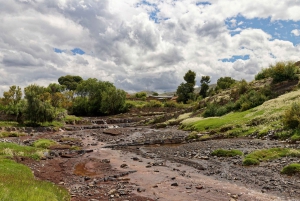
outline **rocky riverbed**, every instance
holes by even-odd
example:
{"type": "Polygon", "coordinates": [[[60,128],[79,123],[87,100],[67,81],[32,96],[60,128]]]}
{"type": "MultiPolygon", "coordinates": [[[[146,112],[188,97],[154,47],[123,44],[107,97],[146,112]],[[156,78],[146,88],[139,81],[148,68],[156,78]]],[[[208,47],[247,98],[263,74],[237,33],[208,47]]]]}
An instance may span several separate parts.
{"type": "Polygon", "coordinates": [[[254,150],[275,147],[291,147],[298,148],[298,144],[288,144],[276,141],[252,139],[231,139],[213,140],[201,142],[186,142],[185,137],[189,134],[174,127],[159,129],[137,126],[120,127],[117,125],[111,124],[105,126],[101,125],[85,126],[70,126],[56,132],[52,131],[35,132],[30,135],[17,138],[7,138],[6,141],[13,141],[23,144],[29,145],[35,140],[41,138],[53,139],[60,145],[52,147],[50,152],[45,154],[44,159],[40,161],[35,161],[25,158],[17,158],[15,159],[29,166],[33,171],[36,177],[44,180],[48,180],[69,189],[73,201],[98,201],[102,200],[121,201],[135,201],[157,200],[161,201],[202,200],[228,200],[232,201],[237,200],[292,200],[300,200],[300,176],[294,176],[290,177],[279,174],[282,167],[293,162],[300,162],[300,158],[283,158],[272,161],[262,162],[259,166],[243,167],[241,157],[224,158],[211,156],[211,152],[217,149],[238,149],[246,154],[254,150]],[[82,150],[70,150],[70,146],[79,146],[82,150]]]}

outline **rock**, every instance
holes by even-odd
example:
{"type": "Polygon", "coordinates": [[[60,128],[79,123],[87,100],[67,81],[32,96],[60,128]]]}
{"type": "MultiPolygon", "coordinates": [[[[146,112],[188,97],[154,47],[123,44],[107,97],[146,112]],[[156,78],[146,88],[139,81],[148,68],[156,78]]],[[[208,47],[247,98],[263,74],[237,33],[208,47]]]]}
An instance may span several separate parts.
{"type": "Polygon", "coordinates": [[[103,159],[102,162],[105,163],[110,163],[110,159],[103,159]]]}
{"type": "Polygon", "coordinates": [[[126,164],[121,164],[120,167],[126,169],[124,168],[128,168],[128,165],[126,164]]]}
{"type": "Polygon", "coordinates": [[[137,192],[145,192],[147,190],[144,188],[139,187],[138,189],[137,187],[137,192]]]}
{"type": "Polygon", "coordinates": [[[178,186],[178,183],[176,182],[174,183],[172,183],[171,186],[178,186]]]}
{"type": "Polygon", "coordinates": [[[196,185],[196,189],[203,189],[203,186],[202,185],[198,185],[197,187],[196,185]]]}

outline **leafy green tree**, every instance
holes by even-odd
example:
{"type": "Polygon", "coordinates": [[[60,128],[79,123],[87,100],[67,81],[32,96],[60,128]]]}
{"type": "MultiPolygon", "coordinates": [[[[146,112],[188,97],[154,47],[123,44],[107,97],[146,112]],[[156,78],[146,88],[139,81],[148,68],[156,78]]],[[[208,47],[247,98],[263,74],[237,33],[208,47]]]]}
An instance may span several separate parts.
{"type": "Polygon", "coordinates": [[[3,95],[2,101],[1,101],[3,105],[11,105],[9,104],[15,105],[21,100],[22,96],[22,92],[20,87],[18,86],[12,85],[14,86],[10,86],[9,91],[4,92],[3,95]]]}
{"type": "Polygon", "coordinates": [[[200,95],[204,98],[207,97],[207,92],[209,88],[209,85],[208,85],[210,82],[210,76],[202,76],[201,81],[200,79],[201,87],[199,94],[200,95]]]}
{"type": "Polygon", "coordinates": [[[51,121],[55,118],[55,111],[52,105],[51,104],[51,97],[49,92],[47,92],[46,88],[33,84],[25,88],[25,94],[26,104],[24,114],[25,112],[25,120],[27,120],[33,123],[40,123],[44,122],[51,121]]]}
{"type": "Polygon", "coordinates": [[[118,89],[117,89],[114,87],[110,87],[105,91],[104,91],[102,95],[101,106],[100,111],[101,109],[101,113],[108,114],[116,114],[123,111],[122,110],[126,108],[124,108],[126,96],[126,92],[122,90],[118,89]]]}
{"type": "Polygon", "coordinates": [[[81,115],[95,115],[110,114],[114,114],[120,112],[124,109],[126,94],[123,90],[117,90],[113,84],[109,82],[99,81],[94,78],[90,78],[87,80],[83,80],[78,86],[76,92],[77,96],[74,101],[73,110],[74,114],[81,115]]]}
{"type": "Polygon", "coordinates": [[[192,101],[195,97],[194,92],[194,88],[196,81],[195,82],[196,74],[196,73],[190,70],[184,75],[184,81],[185,79],[186,83],[181,83],[178,87],[176,93],[178,97],[177,100],[177,102],[182,102],[185,104],[191,99],[192,101]]]}
{"type": "Polygon", "coordinates": [[[176,93],[178,97],[177,100],[177,102],[183,102],[185,105],[188,101],[189,100],[193,98],[193,94],[194,88],[192,84],[188,83],[181,83],[178,87],[176,93]]]}
{"type": "Polygon", "coordinates": [[[236,81],[237,80],[235,80],[230,77],[222,77],[218,79],[217,82],[217,89],[227,89],[231,87],[236,81]]]}
{"type": "Polygon", "coordinates": [[[255,77],[255,80],[259,80],[271,77],[272,79],[273,77],[273,83],[276,83],[288,80],[297,80],[298,78],[297,74],[299,70],[299,67],[297,66],[299,62],[293,63],[295,62],[289,61],[285,61],[287,62],[278,62],[274,65],[270,65],[269,68],[265,68],[260,71],[255,77]]]}
{"type": "Polygon", "coordinates": [[[196,82],[195,77],[196,79],[196,73],[190,70],[185,74],[184,79],[186,82],[187,83],[191,84],[192,86],[193,84],[193,88],[195,86],[196,82]]]}
{"type": "Polygon", "coordinates": [[[147,93],[145,92],[139,92],[135,94],[135,97],[140,99],[144,99],[144,101],[147,97],[147,93]]]}
{"type": "Polygon", "coordinates": [[[72,91],[76,90],[77,87],[79,83],[83,81],[83,79],[79,76],[65,75],[67,76],[61,76],[58,80],[59,84],[65,86],[66,89],[69,90],[74,90],[72,91]]]}

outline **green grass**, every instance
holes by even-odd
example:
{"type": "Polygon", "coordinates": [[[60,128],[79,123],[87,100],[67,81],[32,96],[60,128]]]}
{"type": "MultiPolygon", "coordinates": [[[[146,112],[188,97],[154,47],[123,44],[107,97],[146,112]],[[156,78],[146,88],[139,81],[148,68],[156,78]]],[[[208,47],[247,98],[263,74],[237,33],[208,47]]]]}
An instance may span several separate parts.
{"type": "Polygon", "coordinates": [[[20,126],[18,122],[14,121],[0,121],[0,127],[19,127],[20,126]]]}
{"type": "MultiPolygon", "coordinates": [[[[261,105],[252,109],[241,112],[232,112],[223,116],[219,117],[199,118],[187,118],[181,122],[181,129],[185,130],[201,132],[205,131],[217,134],[221,134],[225,137],[240,137],[249,135],[254,133],[258,133],[258,137],[262,137],[267,134],[271,130],[283,130],[284,128],[282,118],[285,112],[294,102],[299,100],[300,94],[300,89],[283,95],[271,100],[267,101],[261,105]],[[232,127],[229,129],[224,130],[223,128],[227,128],[232,127]]],[[[300,139],[299,134],[294,134],[289,131],[279,132],[275,135],[280,139],[285,139],[289,138],[293,136],[292,141],[297,141],[300,139]]]]}
{"type": "Polygon", "coordinates": [[[63,123],[58,121],[54,121],[50,122],[45,122],[40,124],[40,126],[45,127],[57,127],[58,128],[63,126],[63,123]]]}
{"type": "Polygon", "coordinates": [[[75,122],[78,121],[82,120],[82,118],[80,117],[78,117],[74,115],[67,115],[64,119],[65,123],[69,124],[75,121],[75,122]]]}
{"type": "Polygon", "coordinates": [[[46,139],[39,139],[37,140],[33,143],[33,147],[48,149],[50,146],[55,145],[58,143],[52,140],[46,139]]]}
{"type": "Polygon", "coordinates": [[[23,201],[27,200],[34,201],[70,201],[70,196],[67,190],[61,187],[56,186],[50,182],[40,181],[35,179],[33,174],[31,170],[26,166],[7,159],[0,159],[0,201],[12,201],[10,200],[18,201],[23,201]]]}
{"type": "Polygon", "coordinates": [[[212,156],[223,157],[232,157],[237,156],[241,156],[244,154],[239,150],[232,150],[216,149],[218,150],[214,150],[211,154],[212,156]]]}
{"type": "Polygon", "coordinates": [[[230,113],[221,117],[213,117],[202,119],[202,120],[190,123],[187,121],[183,121],[182,124],[182,128],[184,128],[184,130],[188,130],[203,131],[207,130],[218,129],[224,126],[231,124],[242,124],[246,122],[246,121],[250,119],[250,117],[245,116],[250,113],[250,110],[247,111],[241,112],[230,113]]]}
{"type": "Polygon", "coordinates": [[[251,154],[246,155],[244,160],[243,164],[246,163],[247,160],[266,161],[277,159],[283,157],[300,157],[300,150],[285,148],[271,148],[269,149],[257,150],[250,153],[251,154]]]}
{"type": "Polygon", "coordinates": [[[250,158],[246,158],[243,160],[243,164],[244,166],[257,165],[260,163],[257,159],[250,158]]]}
{"type": "Polygon", "coordinates": [[[300,172],[300,164],[298,163],[292,163],[294,164],[290,164],[284,167],[281,171],[282,174],[286,174],[290,176],[295,174],[299,174],[300,172]]]}
{"type": "Polygon", "coordinates": [[[23,146],[12,143],[0,143],[0,158],[6,157],[21,156],[29,157],[37,160],[40,159],[45,151],[44,149],[32,147],[30,146],[23,146]]]}
{"type": "Polygon", "coordinates": [[[0,138],[11,137],[17,137],[27,135],[24,133],[14,132],[2,131],[4,132],[0,132],[0,138]]]}

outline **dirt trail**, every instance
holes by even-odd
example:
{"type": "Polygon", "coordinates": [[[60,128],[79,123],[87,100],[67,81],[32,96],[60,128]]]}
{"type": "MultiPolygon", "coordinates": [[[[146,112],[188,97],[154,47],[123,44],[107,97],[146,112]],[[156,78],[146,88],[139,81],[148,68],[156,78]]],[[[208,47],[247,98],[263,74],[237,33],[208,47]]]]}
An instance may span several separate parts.
{"type": "MultiPolygon", "coordinates": [[[[277,174],[271,175],[272,169],[267,169],[265,176],[264,173],[266,167],[249,168],[241,167],[239,158],[224,159],[209,157],[210,151],[216,148],[238,148],[244,151],[250,151],[256,148],[279,146],[284,146],[277,142],[258,141],[249,139],[236,139],[205,142],[197,142],[186,144],[157,146],[148,144],[164,138],[166,143],[172,139],[184,138],[185,133],[174,128],[170,128],[158,130],[144,127],[138,128],[120,128],[118,135],[112,135],[104,134],[103,129],[72,131],[65,131],[49,134],[35,134],[33,138],[50,138],[59,141],[63,136],[80,140],[83,151],[57,150],[52,150],[52,154],[45,160],[37,162],[26,159],[19,160],[31,167],[37,178],[48,180],[65,187],[70,191],[73,201],[100,201],[104,200],[119,201],[150,201],[154,200],[165,201],[179,201],[183,200],[192,201],[229,201],[240,200],[255,201],[288,200],[293,201],[300,200],[300,178],[282,178],[277,174]],[[255,183],[260,177],[264,180],[278,182],[277,188],[261,188],[270,183],[255,183]],[[108,145],[136,144],[139,146],[112,146],[115,148],[104,148],[108,145]],[[286,182],[285,186],[281,186],[281,182],[286,182]],[[141,145],[143,141],[145,145],[141,145]]],[[[284,162],[277,161],[277,166],[283,166],[284,162]]]]}

